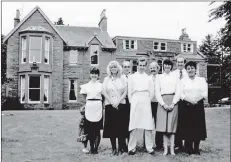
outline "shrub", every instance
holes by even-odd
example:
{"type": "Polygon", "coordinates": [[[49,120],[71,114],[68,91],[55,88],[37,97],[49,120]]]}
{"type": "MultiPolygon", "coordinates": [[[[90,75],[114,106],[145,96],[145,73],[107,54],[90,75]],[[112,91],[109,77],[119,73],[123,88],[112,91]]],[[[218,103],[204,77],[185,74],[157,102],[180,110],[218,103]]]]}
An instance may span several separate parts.
{"type": "Polygon", "coordinates": [[[20,101],[18,97],[5,97],[1,98],[5,101],[2,102],[2,111],[11,110],[24,110],[24,106],[20,103],[20,101]]]}

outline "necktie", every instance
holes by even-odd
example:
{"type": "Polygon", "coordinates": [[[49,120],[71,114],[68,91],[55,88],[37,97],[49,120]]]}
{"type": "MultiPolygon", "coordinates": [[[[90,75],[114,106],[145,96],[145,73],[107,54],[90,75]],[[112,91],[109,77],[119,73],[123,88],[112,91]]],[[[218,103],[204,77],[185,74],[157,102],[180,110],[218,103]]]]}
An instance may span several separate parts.
{"type": "Polygon", "coordinates": [[[180,81],[183,77],[183,74],[181,69],[180,72],[180,81]]]}

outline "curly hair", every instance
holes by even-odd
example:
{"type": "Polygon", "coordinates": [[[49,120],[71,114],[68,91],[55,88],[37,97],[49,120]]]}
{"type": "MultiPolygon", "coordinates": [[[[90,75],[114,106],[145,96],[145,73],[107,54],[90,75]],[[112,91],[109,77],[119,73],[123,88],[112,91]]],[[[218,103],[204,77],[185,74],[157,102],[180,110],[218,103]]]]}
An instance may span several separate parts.
{"type": "Polygon", "coordinates": [[[112,76],[111,69],[112,66],[116,66],[118,70],[117,75],[117,77],[120,77],[122,74],[122,68],[118,61],[112,60],[114,61],[110,61],[106,69],[108,77],[111,77],[112,76]]]}

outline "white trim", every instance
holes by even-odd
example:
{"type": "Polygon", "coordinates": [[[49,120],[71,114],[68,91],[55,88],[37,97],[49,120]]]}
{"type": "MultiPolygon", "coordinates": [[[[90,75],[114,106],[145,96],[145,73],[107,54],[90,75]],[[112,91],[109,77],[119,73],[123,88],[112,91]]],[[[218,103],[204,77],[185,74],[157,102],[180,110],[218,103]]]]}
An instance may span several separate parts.
{"type": "Polygon", "coordinates": [[[25,75],[20,75],[20,103],[25,103],[26,97],[26,91],[25,93],[26,87],[26,81],[25,83],[26,79],[26,75],[25,75]],[[23,90],[22,85],[23,87],[22,80],[23,76],[24,76],[24,92],[25,98],[23,102],[22,100],[22,88],[23,90]]]}
{"type": "MultiPolygon", "coordinates": [[[[41,75],[32,75],[28,75],[28,103],[33,104],[37,104],[41,103],[41,75]],[[30,98],[30,93],[29,95],[30,90],[29,85],[30,87],[30,78],[31,76],[34,77],[35,76],[39,76],[40,80],[40,89],[39,87],[40,91],[40,95],[38,96],[40,96],[40,100],[38,101],[30,101],[29,96],[30,98]]],[[[36,89],[38,89],[37,87],[36,89]]]]}
{"type": "Polygon", "coordinates": [[[47,63],[45,63],[45,62],[44,60],[44,64],[48,64],[50,63],[50,59],[51,47],[51,38],[46,36],[45,37],[44,53],[44,58],[45,60],[46,52],[46,41],[48,37],[48,46],[49,44],[48,48],[48,52],[47,63]]]}
{"type": "Polygon", "coordinates": [[[100,57],[98,56],[100,56],[100,52],[99,45],[90,45],[90,66],[99,66],[100,57]],[[91,61],[92,51],[93,53],[92,48],[93,46],[97,47],[98,52],[97,55],[97,64],[92,64],[91,61]]]}
{"type": "MultiPolygon", "coordinates": [[[[74,80],[75,83],[75,81],[78,82],[77,79],[73,79],[69,78],[68,82],[69,80],[69,85],[68,98],[68,102],[71,103],[76,103],[78,99],[77,95],[76,98],[76,100],[71,100],[69,99],[71,87],[71,80],[74,80]]],[[[78,86],[76,86],[76,91],[78,91],[78,86]]]]}
{"type": "Polygon", "coordinates": [[[101,41],[98,37],[99,36],[93,36],[87,41],[87,45],[89,45],[90,42],[95,38],[100,42],[101,46],[105,47],[104,46],[103,43],[101,41]]]}
{"type": "Polygon", "coordinates": [[[24,62],[23,61],[25,57],[26,59],[27,61],[27,36],[22,36],[21,39],[21,64],[24,64],[28,61],[24,62]],[[24,58],[23,55],[23,51],[25,52],[25,56],[24,58]],[[23,45],[25,46],[25,49],[23,49],[23,45]],[[24,40],[26,41],[24,42],[25,44],[23,44],[23,41],[24,40]]]}
{"type": "Polygon", "coordinates": [[[29,63],[34,63],[32,62],[34,61],[30,62],[30,47],[31,41],[31,37],[37,37],[41,38],[41,44],[40,57],[40,62],[35,62],[37,63],[41,63],[42,61],[42,51],[43,51],[42,47],[43,37],[41,36],[31,36],[33,35],[29,36],[29,63]]]}
{"type": "Polygon", "coordinates": [[[182,42],[181,45],[181,52],[188,53],[193,53],[193,43],[182,42]],[[190,45],[190,51],[188,51],[188,45],[190,45]],[[186,50],[184,50],[184,45],[186,45],[186,50]]]}
{"type": "MultiPolygon", "coordinates": [[[[49,91],[47,92],[47,96],[45,97],[47,97],[47,101],[42,101],[45,103],[49,103],[49,96],[50,82],[50,76],[48,75],[44,75],[43,79],[44,77],[44,85],[43,90],[44,94],[43,95],[45,95],[45,90],[49,91]],[[45,87],[46,89],[45,85],[46,85],[45,78],[47,78],[47,83],[48,83],[47,87],[48,86],[46,90],[45,87]]],[[[45,96],[43,96],[43,97],[44,97],[45,96]]]]}
{"type": "Polygon", "coordinates": [[[137,41],[138,40],[132,39],[124,39],[123,42],[123,49],[127,51],[136,51],[138,46],[137,41]],[[134,48],[131,48],[131,41],[134,41],[134,48]],[[128,41],[129,45],[128,43],[129,49],[126,48],[126,47],[126,41],[128,41]]]}
{"type": "Polygon", "coordinates": [[[16,32],[16,30],[18,30],[21,25],[30,17],[31,17],[32,14],[38,10],[45,19],[53,29],[61,38],[66,44],[67,44],[67,43],[62,36],[54,26],[53,24],[48,18],[45,14],[40,8],[41,7],[37,6],[27,15],[26,14],[26,18],[25,16],[16,27],[12,29],[10,33],[7,35],[3,41],[4,44],[6,40],[7,41],[12,34],[16,32]]]}
{"type": "Polygon", "coordinates": [[[153,41],[153,48],[154,51],[161,51],[166,52],[167,50],[167,42],[159,41],[153,41]],[[165,50],[161,50],[161,43],[164,43],[165,45],[165,50]],[[158,49],[154,49],[155,44],[154,46],[154,44],[157,43],[158,43],[157,48],[158,49]]]}

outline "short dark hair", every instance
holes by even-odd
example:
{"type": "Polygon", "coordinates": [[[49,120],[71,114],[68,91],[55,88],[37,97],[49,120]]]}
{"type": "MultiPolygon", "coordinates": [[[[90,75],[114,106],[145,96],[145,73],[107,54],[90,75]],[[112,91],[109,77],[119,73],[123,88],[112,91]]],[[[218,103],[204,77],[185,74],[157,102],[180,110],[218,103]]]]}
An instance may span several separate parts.
{"type": "Polygon", "coordinates": [[[196,70],[197,68],[197,63],[194,61],[190,61],[185,64],[185,69],[189,66],[193,66],[196,70]]]}
{"type": "Polygon", "coordinates": [[[145,62],[147,66],[147,59],[144,57],[140,57],[139,59],[138,57],[137,64],[138,66],[139,64],[139,62],[145,62]]]}
{"type": "MultiPolygon", "coordinates": [[[[167,65],[171,65],[171,71],[173,68],[173,62],[169,59],[165,59],[163,63],[163,65],[167,65]]],[[[164,67],[165,66],[163,66],[163,67],[164,67]]]]}
{"type": "Polygon", "coordinates": [[[92,67],[90,70],[90,74],[96,74],[100,75],[100,72],[98,68],[96,67],[92,67]]]}

